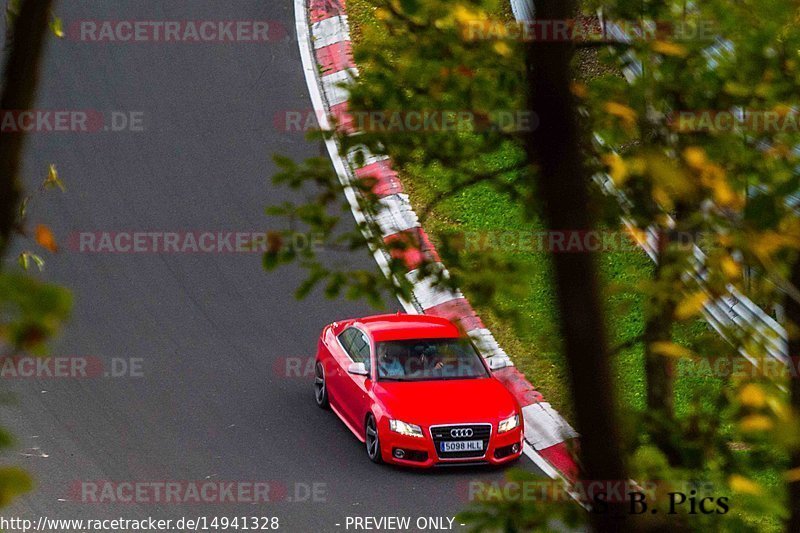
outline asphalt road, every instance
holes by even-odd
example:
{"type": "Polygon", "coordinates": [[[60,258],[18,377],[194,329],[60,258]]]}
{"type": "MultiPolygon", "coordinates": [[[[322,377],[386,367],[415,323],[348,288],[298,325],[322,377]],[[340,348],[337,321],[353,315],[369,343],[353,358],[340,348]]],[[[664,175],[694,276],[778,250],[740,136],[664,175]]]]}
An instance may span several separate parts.
{"type": "MultiPolygon", "coordinates": [[[[500,479],[502,470],[450,469],[421,474],[371,464],[359,443],[333,415],[314,406],[310,379],[284,375],[284,357],[312,357],[318,332],[328,321],[374,312],[366,304],[326,300],[319,293],[299,302],[291,295],[304,273],[293,267],[266,274],[256,254],[90,254],[67,249],[47,258],[45,278],[71,288],[76,300],[73,318],[51,351],[56,356],[91,356],[103,360],[141,358],[141,377],[3,380],[18,402],[2,408],[0,422],[18,437],[17,447],[4,455],[4,463],[24,465],[36,478],[37,489],[2,512],[4,516],[67,518],[164,518],[249,515],[278,516],[284,531],[342,531],[346,516],[451,516],[463,507],[468,481],[500,479]],[[206,480],[270,481],[274,487],[287,487],[290,499],[303,500],[308,487],[317,483],[317,501],[282,501],[265,504],[95,504],[76,502],[75,481],[199,481],[206,480]]],[[[306,142],[301,135],[276,131],[273,118],[278,111],[310,108],[293,29],[292,1],[102,1],[61,2],[57,10],[67,27],[78,20],[270,20],[282,22],[288,35],[278,42],[221,44],[155,43],[90,43],[67,39],[50,41],[38,104],[41,109],[96,110],[108,117],[112,111],[143,113],[143,132],[37,133],[30,136],[25,159],[25,181],[34,188],[54,162],[68,188],[66,194],[49,193],[32,207],[31,222],[47,222],[64,245],[71,233],[83,231],[257,231],[276,226],[263,209],[299,195],[270,185],[273,152],[301,159],[322,154],[321,146],[306,142]]],[[[372,266],[367,254],[329,257],[354,266],[372,266]]],[[[519,464],[534,469],[526,458],[519,464]]]]}

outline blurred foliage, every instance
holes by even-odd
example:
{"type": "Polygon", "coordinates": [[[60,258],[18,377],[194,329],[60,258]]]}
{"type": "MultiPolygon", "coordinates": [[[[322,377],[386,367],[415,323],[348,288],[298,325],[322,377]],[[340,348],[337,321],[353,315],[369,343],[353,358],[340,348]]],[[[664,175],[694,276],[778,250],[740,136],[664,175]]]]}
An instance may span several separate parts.
{"type": "MultiPolygon", "coordinates": [[[[672,237],[663,251],[664,269],[635,288],[656,309],[667,309],[672,339],[647,346],[651,352],[670,360],[690,385],[683,408],[668,418],[624,405],[627,460],[634,480],[730,498],[730,512],[724,515],[645,515],[631,520],[629,530],[779,531],[787,515],[786,483],[798,482],[800,473],[788,469],[788,452],[800,445],[799,414],[787,403],[787,374],[767,375],[756,371],[699,380],[698,363],[738,358],[741,348],[765,362],[769,358],[747,333],[725,332],[730,345],[706,334],[690,344],[681,341],[682,332],[693,325],[707,302],[734,286],[768,309],[800,293],[786,281],[800,244],[797,214],[799,130],[750,127],[682,127],[681,117],[698,117],[704,113],[773,112],[782,117],[798,114],[800,29],[796,25],[798,5],[792,0],[680,2],[585,2],[587,20],[601,7],[605,20],[653,24],[660,29],[650,37],[615,43],[577,42],[601,68],[591,77],[576,75],[573,90],[585,126],[587,162],[599,173],[606,173],[631,202],[626,206],[598,194],[590,208],[598,210],[611,228],[624,213],[639,240],[652,228],[672,237]],[[688,235],[706,251],[706,285],[702,289],[684,275],[695,263],[688,235]],[[665,430],[674,453],[668,456],[652,436],[665,430]],[[622,76],[623,68],[640,66],[639,76],[622,76]],[[679,34],[678,28],[704,28],[707,32],[679,34]]],[[[530,220],[538,209],[533,173],[519,145],[526,132],[493,123],[497,111],[523,111],[526,88],[523,44],[503,31],[487,39],[466,39],[466,30],[490,23],[505,8],[505,0],[438,2],[415,0],[371,0],[373,20],[358,23],[359,44],[354,53],[361,74],[350,87],[350,112],[394,114],[423,111],[470,112],[472,120],[456,129],[416,131],[362,127],[359,135],[346,135],[345,126],[312,137],[332,140],[340,152],[361,167],[366,152],[390,155],[398,171],[436,176],[442,192],[420,211],[423,220],[436,205],[477,187],[487,187],[519,206],[530,220]]],[[[404,263],[397,257],[419,244],[412,239],[383,244],[378,227],[361,222],[353,232],[340,181],[348,182],[363,212],[372,216],[381,209],[371,180],[333,174],[327,159],[297,163],[278,157],[281,170],[273,182],[309,192],[307,204],[284,204],[268,212],[291,220],[289,232],[310,229],[324,232],[329,250],[369,250],[386,258],[391,274],[388,283],[378,271],[351,271],[346,263],[331,266],[331,257],[312,250],[294,250],[282,242],[264,256],[267,268],[298,260],[311,274],[297,293],[301,297],[322,282],[327,296],[366,297],[376,303],[387,290],[410,298],[404,263]]],[[[498,292],[509,290],[520,266],[485,253],[469,253],[459,235],[437,235],[438,252],[452,274],[446,278],[430,257],[419,272],[451,287],[468,284],[478,303],[498,303],[498,292]]],[[[587,518],[580,506],[501,498],[475,503],[463,516],[478,531],[548,531],[577,527],[587,518]]],[[[523,482],[525,473],[511,472],[509,482],[523,482]]],[[[650,505],[666,506],[664,491],[650,505]]],[[[535,53],[547,53],[545,43],[535,53]]]]}
{"type": "MultiPolygon", "coordinates": [[[[28,222],[28,211],[35,198],[52,188],[65,189],[55,166],[51,164],[39,188],[32,194],[19,199],[15,193],[20,189],[19,165],[23,148],[24,134],[4,133],[3,141],[5,170],[0,177],[8,187],[2,188],[10,193],[2,202],[3,236],[0,246],[0,357],[11,357],[29,354],[45,356],[48,341],[59,332],[68,318],[72,307],[71,293],[64,288],[36,280],[29,271],[33,265],[40,272],[46,264],[39,252],[28,249],[19,252],[16,263],[11,268],[5,258],[11,236],[31,239],[40,249],[54,254],[59,250],[55,236],[48,225],[40,223],[35,226],[32,235],[28,222]]],[[[7,28],[6,34],[7,62],[3,83],[2,98],[4,102],[33,102],[41,59],[40,47],[35,44],[49,32],[60,38],[64,36],[61,19],[49,12],[48,28],[31,22],[37,20],[36,8],[47,14],[51,3],[35,4],[33,0],[8,0],[5,11],[7,28]],[[13,40],[20,27],[31,29],[32,43],[20,44],[25,39],[13,40]],[[9,65],[19,64],[25,77],[16,72],[9,65]]],[[[0,469],[0,506],[6,506],[16,497],[32,489],[33,481],[25,471],[17,467],[7,466],[0,469]]],[[[13,447],[13,437],[0,427],[0,449],[13,447]]],[[[28,103],[20,108],[29,108],[28,103]]]]}
{"type": "MultiPolygon", "coordinates": [[[[34,265],[39,272],[45,267],[45,261],[37,251],[25,250],[18,254],[19,273],[0,263],[0,358],[24,355],[47,356],[47,343],[60,332],[69,317],[72,307],[72,295],[67,289],[35,279],[28,271],[34,265]]],[[[33,481],[25,471],[16,467],[0,467],[0,506],[5,506],[15,497],[32,489],[33,481]]],[[[63,190],[63,186],[52,164],[47,175],[36,194],[25,197],[20,205],[16,227],[17,236],[25,238],[29,232],[27,221],[28,208],[37,195],[50,188],[56,187],[63,190]]],[[[54,234],[46,224],[36,224],[32,237],[33,242],[46,252],[53,253],[59,251],[54,234]]],[[[14,445],[13,437],[0,427],[0,448],[8,448],[14,445]]]]}

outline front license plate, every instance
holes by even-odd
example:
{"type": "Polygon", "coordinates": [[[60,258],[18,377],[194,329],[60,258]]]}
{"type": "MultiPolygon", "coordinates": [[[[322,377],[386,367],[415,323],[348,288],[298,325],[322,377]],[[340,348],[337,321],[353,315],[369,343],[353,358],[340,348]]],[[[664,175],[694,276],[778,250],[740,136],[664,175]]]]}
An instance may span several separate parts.
{"type": "Polygon", "coordinates": [[[483,442],[480,440],[471,440],[469,441],[446,441],[440,443],[441,451],[444,452],[479,451],[483,451],[483,442]]]}

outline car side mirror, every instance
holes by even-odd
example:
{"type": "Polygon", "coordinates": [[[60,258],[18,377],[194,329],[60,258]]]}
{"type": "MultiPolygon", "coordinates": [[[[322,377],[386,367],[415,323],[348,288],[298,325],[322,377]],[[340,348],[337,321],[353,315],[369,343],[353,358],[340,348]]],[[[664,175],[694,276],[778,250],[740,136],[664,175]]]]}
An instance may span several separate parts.
{"type": "Polygon", "coordinates": [[[363,362],[354,362],[349,364],[348,370],[347,370],[349,374],[368,376],[369,374],[363,362]]]}

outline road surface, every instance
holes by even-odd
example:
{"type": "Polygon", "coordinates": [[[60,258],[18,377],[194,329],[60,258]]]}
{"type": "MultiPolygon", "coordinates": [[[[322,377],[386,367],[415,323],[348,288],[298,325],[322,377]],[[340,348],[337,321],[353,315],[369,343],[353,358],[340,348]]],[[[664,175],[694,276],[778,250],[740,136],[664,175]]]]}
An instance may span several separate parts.
{"type": "MultiPolygon", "coordinates": [[[[113,111],[142,119],[141,131],[41,132],[30,136],[25,159],[25,179],[29,189],[36,186],[54,162],[68,188],[65,194],[50,192],[32,207],[31,223],[48,223],[66,250],[48,259],[44,278],[71,288],[75,296],[74,314],[64,334],[52,345],[53,356],[91,356],[103,361],[108,371],[112,359],[141,364],[140,376],[3,380],[18,402],[2,408],[1,422],[17,436],[17,446],[5,455],[5,463],[22,465],[36,477],[37,489],[4,511],[4,516],[64,518],[170,518],[206,516],[278,516],[283,531],[344,531],[346,516],[451,517],[464,506],[468,482],[502,479],[502,470],[450,469],[419,473],[372,465],[358,442],[334,415],[315,407],[309,378],[285,375],[285,359],[312,357],[318,332],[331,320],[374,312],[364,303],[325,300],[319,293],[297,302],[292,293],[305,274],[295,267],[264,273],[258,255],[222,253],[80,253],[66,244],[75,232],[152,231],[264,231],[281,223],[264,215],[264,206],[303,198],[300,194],[271,186],[273,152],[300,160],[323,153],[321,146],[274,127],[275,113],[311,108],[293,30],[294,19],[291,0],[177,1],[100,1],[62,2],[57,9],[66,29],[82,20],[277,21],[286,29],[285,37],[269,43],[82,42],[73,38],[50,41],[37,108],[52,110],[89,110],[103,114],[107,125],[113,111]],[[101,480],[114,482],[223,480],[270,482],[280,502],[207,504],[155,502],[82,503],[75,484],[101,480]]],[[[372,267],[368,254],[328,255],[353,267],[372,267]]],[[[525,457],[520,465],[535,469],[525,457]]]]}

